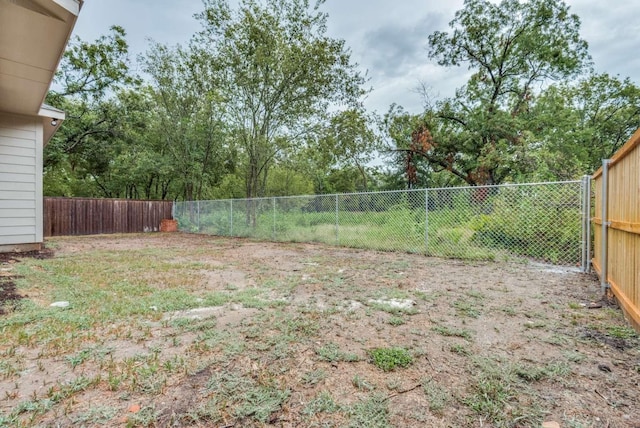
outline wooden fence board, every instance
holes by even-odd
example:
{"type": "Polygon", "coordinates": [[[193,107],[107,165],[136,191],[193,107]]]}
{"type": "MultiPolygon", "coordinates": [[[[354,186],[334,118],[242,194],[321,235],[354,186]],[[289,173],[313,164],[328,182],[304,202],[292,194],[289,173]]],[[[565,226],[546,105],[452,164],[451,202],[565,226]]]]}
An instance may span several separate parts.
{"type": "Polygon", "coordinates": [[[44,236],[86,235],[124,233],[157,232],[163,219],[172,219],[173,201],[148,201],[117,199],[63,198],[57,198],[45,197],[44,202],[44,236]]]}
{"type": "Polygon", "coordinates": [[[607,176],[608,182],[607,190],[608,198],[604,202],[602,196],[603,170],[599,169],[594,175],[593,187],[595,192],[595,215],[592,220],[594,233],[594,257],[592,263],[597,273],[601,278],[604,263],[606,263],[607,276],[606,281],[623,308],[630,322],[640,331],[640,128],[631,138],[612,158],[609,164],[607,176]],[[603,261],[602,246],[602,223],[607,223],[607,258],[603,261]],[[602,204],[607,204],[607,218],[602,218],[602,204]]]}

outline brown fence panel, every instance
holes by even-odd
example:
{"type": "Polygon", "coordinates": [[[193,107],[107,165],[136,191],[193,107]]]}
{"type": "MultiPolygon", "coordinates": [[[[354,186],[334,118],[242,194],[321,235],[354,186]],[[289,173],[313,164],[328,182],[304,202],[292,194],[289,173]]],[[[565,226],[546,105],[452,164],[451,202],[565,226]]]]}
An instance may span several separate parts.
{"type": "Polygon", "coordinates": [[[631,138],[610,160],[607,167],[599,169],[594,175],[595,202],[594,231],[594,257],[592,264],[603,282],[609,285],[634,327],[640,331],[640,128],[631,138]],[[602,218],[603,204],[606,204],[606,218],[602,218]]]}
{"type": "Polygon", "coordinates": [[[89,235],[102,234],[150,232],[158,232],[162,219],[171,219],[173,201],[148,201],[117,199],[63,198],[45,197],[44,202],[44,236],[89,235]]]}

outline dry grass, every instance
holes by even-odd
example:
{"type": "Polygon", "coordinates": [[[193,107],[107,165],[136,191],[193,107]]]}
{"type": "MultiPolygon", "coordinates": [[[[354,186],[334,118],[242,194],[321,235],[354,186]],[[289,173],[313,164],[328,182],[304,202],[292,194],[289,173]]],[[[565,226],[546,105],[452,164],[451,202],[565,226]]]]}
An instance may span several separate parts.
{"type": "Polygon", "coordinates": [[[591,277],[571,272],[546,271],[538,265],[453,261],[413,255],[342,249],[310,244],[277,244],[177,234],[58,238],[47,243],[56,250],[53,259],[28,259],[0,265],[22,299],[4,302],[0,323],[0,426],[368,426],[535,426],[552,419],[564,426],[628,426],[639,419],[640,342],[614,305],[591,311],[581,304],[598,298],[598,283],[591,277]],[[70,301],[67,309],[49,307],[51,301],[70,301]],[[396,301],[413,301],[411,307],[397,308],[396,301]]]}

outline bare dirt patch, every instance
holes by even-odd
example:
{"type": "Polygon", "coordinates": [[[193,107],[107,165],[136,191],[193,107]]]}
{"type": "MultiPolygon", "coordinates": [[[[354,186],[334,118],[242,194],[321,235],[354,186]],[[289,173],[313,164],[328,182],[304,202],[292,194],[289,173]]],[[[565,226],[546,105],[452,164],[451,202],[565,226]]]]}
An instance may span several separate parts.
{"type": "Polygon", "coordinates": [[[473,262],[303,244],[281,244],[180,234],[147,234],[54,239],[56,256],[49,260],[22,261],[16,291],[28,304],[9,308],[0,320],[6,339],[0,341],[0,425],[15,426],[281,426],[471,427],[540,426],[543,421],[556,421],[562,426],[637,427],[640,420],[640,339],[626,324],[618,307],[601,300],[596,278],[568,269],[537,264],[473,262]],[[376,349],[400,349],[412,358],[409,364],[386,370],[373,364],[372,353],[376,349]],[[45,303],[60,298],[71,301],[68,310],[50,310],[45,303]],[[600,301],[602,308],[589,309],[592,301],[600,301]]]}
{"type": "Polygon", "coordinates": [[[22,252],[18,253],[14,252],[10,252],[0,253],[0,316],[6,312],[5,307],[12,305],[17,301],[23,297],[17,291],[15,281],[18,277],[15,272],[14,265],[19,262],[21,258],[46,259],[53,257],[53,251],[49,249],[44,249],[39,251],[22,252]]]}

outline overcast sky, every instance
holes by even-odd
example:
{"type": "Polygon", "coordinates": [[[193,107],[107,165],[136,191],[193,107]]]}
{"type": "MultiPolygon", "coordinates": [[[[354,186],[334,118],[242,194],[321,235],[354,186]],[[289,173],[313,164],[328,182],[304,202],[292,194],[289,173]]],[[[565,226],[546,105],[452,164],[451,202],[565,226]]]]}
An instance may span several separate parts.
{"type": "MultiPolygon", "coordinates": [[[[370,78],[369,84],[373,89],[365,103],[369,109],[384,113],[392,103],[396,103],[415,113],[421,111],[422,101],[416,89],[422,83],[430,87],[433,94],[441,97],[452,96],[456,87],[463,85],[468,73],[466,69],[443,69],[427,58],[427,36],[437,30],[448,30],[448,23],[453,19],[455,11],[462,7],[464,0],[327,0],[323,10],[329,13],[328,30],[332,37],[344,39],[352,54],[352,58],[370,78]]],[[[192,16],[203,8],[201,0],[86,0],[73,33],[85,40],[92,40],[108,32],[108,28],[115,24],[123,26],[127,32],[127,39],[134,55],[145,52],[150,38],[158,42],[171,45],[187,43],[190,38],[201,26],[192,16]]],[[[587,41],[597,71],[630,78],[636,84],[640,86],[640,0],[565,0],[571,7],[571,12],[581,17],[583,38],[587,41]]]]}

